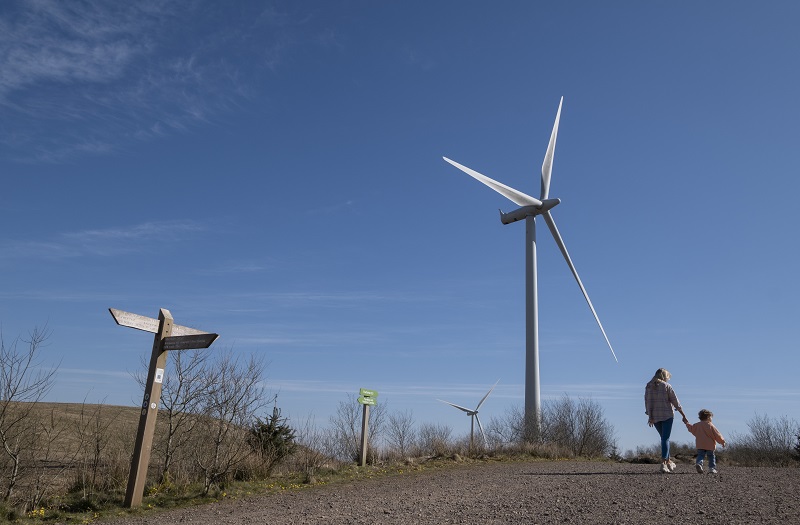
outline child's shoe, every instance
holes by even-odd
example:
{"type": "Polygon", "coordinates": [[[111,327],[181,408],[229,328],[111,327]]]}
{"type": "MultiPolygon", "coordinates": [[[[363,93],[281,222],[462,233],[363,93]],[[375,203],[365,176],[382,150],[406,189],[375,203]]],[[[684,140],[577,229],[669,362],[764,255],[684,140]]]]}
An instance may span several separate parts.
{"type": "Polygon", "coordinates": [[[671,472],[667,464],[663,463],[661,465],[660,472],[663,473],[671,473],[671,472]]]}
{"type": "Polygon", "coordinates": [[[668,467],[670,471],[670,472],[674,472],[676,468],[676,464],[671,460],[669,460],[668,463],[668,467]]]}
{"type": "MultiPolygon", "coordinates": [[[[703,466],[700,464],[696,464],[696,469],[698,473],[702,474],[704,471],[703,466]]],[[[712,472],[716,472],[716,471],[712,469],[712,472]]]]}
{"type": "Polygon", "coordinates": [[[710,469],[709,473],[712,474],[716,474],[718,473],[716,469],[715,468],[711,468],[713,469],[710,469]]]}

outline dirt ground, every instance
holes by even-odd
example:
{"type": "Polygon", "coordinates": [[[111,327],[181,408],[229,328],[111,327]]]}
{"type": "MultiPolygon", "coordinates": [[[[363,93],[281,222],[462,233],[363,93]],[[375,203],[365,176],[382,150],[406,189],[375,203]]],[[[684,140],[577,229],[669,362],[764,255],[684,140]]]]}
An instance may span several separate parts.
{"type": "Polygon", "coordinates": [[[366,525],[405,524],[705,524],[800,523],[800,468],[754,468],[721,466],[717,475],[698,474],[692,464],[679,464],[675,474],[660,474],[656,465],[563,461],[544,462],[483,463],[463,464],[450,468],[416,472],[340,484],[322,485],[270,495],[221,502],[196,508],[165,511],[139,517],[114,520],[113,525],[128,525],[148,523],[169,524],[362,524],[366,525]]]}

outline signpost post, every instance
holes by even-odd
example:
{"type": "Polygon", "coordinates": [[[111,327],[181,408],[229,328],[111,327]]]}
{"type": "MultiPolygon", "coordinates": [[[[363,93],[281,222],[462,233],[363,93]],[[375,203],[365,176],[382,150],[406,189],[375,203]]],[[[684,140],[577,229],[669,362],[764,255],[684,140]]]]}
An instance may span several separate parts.
{"type": "Polygon", "coordinates": [[[360,459],[359,466],[365,466],[368,446],[368,431],[369,407],[376,405],[378,393],[377,391],[361,388],[359,393],[358,402],[363,405],[362,432],[361,438],[360,459]]]}
{"type": "Polygon", "coordinates": [[[168,351],[177,350],[207,348],[217,339],[218,335],[174,324],[172,314],[167,309],[160,309],[158,320],[111,308],[109,311],[118,325],[155,333],[144,396],[124,504],[130,508],[141,505],[148,467],[152,449],[152,444],[168,351]]]}

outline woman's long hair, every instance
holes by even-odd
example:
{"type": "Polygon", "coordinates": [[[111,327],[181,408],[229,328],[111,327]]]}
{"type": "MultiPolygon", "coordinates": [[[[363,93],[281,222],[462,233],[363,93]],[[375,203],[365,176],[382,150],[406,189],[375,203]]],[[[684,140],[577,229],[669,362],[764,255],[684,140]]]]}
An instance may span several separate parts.
{"type": "Polygon", "coordinates": [[[665,368],[659,368],[655,373],[653,377],[649,382],[648,385],[655,384],[659,382],[666,382],[670,379],[671,375],[665,368]]]}

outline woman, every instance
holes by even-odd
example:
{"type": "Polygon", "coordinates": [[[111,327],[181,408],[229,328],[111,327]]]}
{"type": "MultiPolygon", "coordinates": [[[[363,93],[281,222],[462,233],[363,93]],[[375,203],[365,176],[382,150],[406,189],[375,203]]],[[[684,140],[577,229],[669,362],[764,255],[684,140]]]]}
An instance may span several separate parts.
{"type": "Polygon", "coordinates": [[[648,416],[648,425],[657,429],[661,439],[662,464],[659,472],[670,473],[675,470],[675,463],[670,460],[670,438],[674,416],[674,410],[678,410],[683,417],[683,421],[688,421],[683,411],[679,401],[672,387],[668,382],[672,375],[665,369],[661,367],[647,384],[645,390],[645,412],[648,416]]]}

